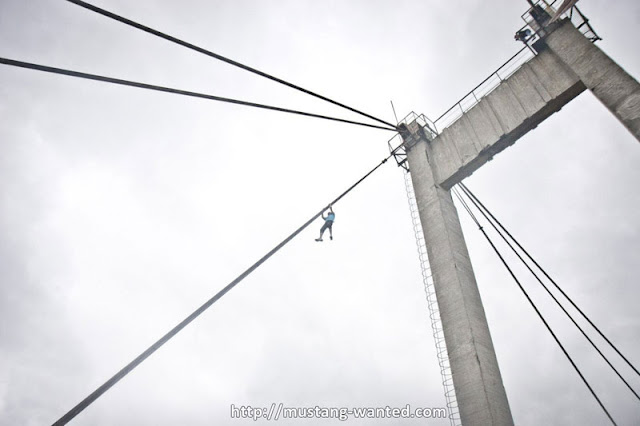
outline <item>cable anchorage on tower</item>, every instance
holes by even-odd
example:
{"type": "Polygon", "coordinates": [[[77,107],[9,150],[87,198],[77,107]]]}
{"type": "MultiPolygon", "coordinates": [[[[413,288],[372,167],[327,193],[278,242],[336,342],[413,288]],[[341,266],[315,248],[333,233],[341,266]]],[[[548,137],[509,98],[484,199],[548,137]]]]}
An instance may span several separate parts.
{"type": "Polygon", "coordinates": [[[407,160],[407,150],[413,146],[409,140],[416,138],[411,138],[408,125],[417,126],[419,135],[429,141],[435,138],[437,135],[434,124],[422,114],[419,115],[412,111],[398,123],[397,127],[400,132],[387,142],[390,152],[394,157],[398,166],[403,168],[407,172],[409,172],[409,166],[407,160]]]}

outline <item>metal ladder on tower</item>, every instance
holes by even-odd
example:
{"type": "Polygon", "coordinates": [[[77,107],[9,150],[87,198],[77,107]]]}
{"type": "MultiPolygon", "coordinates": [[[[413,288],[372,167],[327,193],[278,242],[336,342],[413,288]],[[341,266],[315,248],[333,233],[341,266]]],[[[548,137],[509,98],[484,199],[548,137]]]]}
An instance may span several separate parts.
{"type": "Polygon", "coordinates": [[[420,220],[418,208],[410,173],[405,170],[404,175],[405,185],[413,227],[415,234],[425,293],[429,311],[430,320],[432,328],[442,380],[449,419],[452,426],[460,425],[461,422],[453,384],[452,374],[449,361],[435,290],[424,237],[420,220]]]}

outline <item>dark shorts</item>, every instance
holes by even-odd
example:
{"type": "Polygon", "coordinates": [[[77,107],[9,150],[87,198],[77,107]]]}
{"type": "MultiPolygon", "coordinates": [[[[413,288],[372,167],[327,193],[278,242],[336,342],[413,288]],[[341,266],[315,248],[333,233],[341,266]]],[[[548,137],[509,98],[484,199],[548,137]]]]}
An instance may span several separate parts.
{"type": "Polygon", "coordinates": [[[321,229],[321,232],[327,229],[331,229],[332,227],[333,221],[325,221],[325,222],[321,229]]]}

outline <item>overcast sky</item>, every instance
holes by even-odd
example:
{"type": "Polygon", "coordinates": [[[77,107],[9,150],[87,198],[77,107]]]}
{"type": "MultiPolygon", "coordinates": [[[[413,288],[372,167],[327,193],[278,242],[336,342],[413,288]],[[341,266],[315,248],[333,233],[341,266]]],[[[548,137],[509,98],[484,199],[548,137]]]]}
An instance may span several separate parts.
{"type": "MultiPolygon", "coordinates": [[[[390,132],[1,66],[0,76],[0,425],[39,425],[52,423],[386,156],[390,132]]],[[[387,407],[443,407],[444,399],[401,170],[388,163],[336,206],[335,240],[316,243],[318,221],[73,421],[79,425],[170,425],[255,424],[248,420],[230,420],[230,405],[267,406],[274,402],[290,406],[387,407]]],[[[94,0],[100,6],[394,122],[390,99],[401,118],[412,110],[435,119],[521,47],[513,39],[527,5],[525,1],[214,0],[94,0]]],[[[584,93],[465,181],[633,362],[640,366],[639,264],[640,145],[590,93],[584,93]]],[[[353,114],[92,13],[62,0],[0,0],[0,56],[4,57],[355,119],[353,114]]],[[[606,425],[606,418],[470,220],[460,213],[514,419],[518,425],[606,425]]],[[[536,288],[534,280],[522,278],[616,420],[622,425],[640,424],[640,404],[536,288]]],[[[637,79],[640,74],[639,39],[640,3],[632,0],[585,0],[578,3],[603,39],[598,45],[637,79]]],[[[347,424],[425,424],[415,420],[351,420],[347,424]]],[[[640,390],[640,378],[615,359],[636,390],[640,390]]],[[[337,424],[341,422],[296,421],[281,424],[337,424]]]]}

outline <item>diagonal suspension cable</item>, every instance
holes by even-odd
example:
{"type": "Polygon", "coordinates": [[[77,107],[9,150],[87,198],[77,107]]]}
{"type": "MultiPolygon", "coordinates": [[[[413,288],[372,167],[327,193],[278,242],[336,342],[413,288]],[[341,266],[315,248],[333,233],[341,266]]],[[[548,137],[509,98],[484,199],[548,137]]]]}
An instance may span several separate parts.
{"type": "Polygon", "coordinates": [[[263,77],[284,85],[333,104],[391,127],[395,130],[396,126],[390,123],[331,99],[276,77],[251,67],[187,42],[157,30],[151,28],[96,6],[80,0],[66,0],[72,3],[97,13],[135,28],[195,51],[214,58],[263,77]]]}
{"type": "Polygon", "coordinates": [[[148,84],[82,72],[58,68],[37,64],[14,60],[0,57],[0,63],[6,65],[63,75],[115,84],[181,95],[246,106],[311,117],[368,127],[381,129],[385,130],[396,131],[395,129],[381,126],[338,118],[284,108],[234,99],[205,94],[172,88],[148,84]]]}
{"type": "Polygon", "coordinates": [[[621,374],[587,334],[583,329],[544,283],[538,275],[524,259],[511,243],[477,203],[469,194],[465,188],[460,185],[461,188],[467,197],[484,217],[513,252],[535,278],[544,289],[586,339],[602,358],[633,394],[640,401],[640,396],[625,379],[621,374]]]}
{"type": "Polygon", "coordinates": [[[53,426],[65,425],[139,365],[162,346],[199,316],[245,278],[288,243],[320,216],[325,210],[339,201],[386,162],[393,155],[394,151],[366,174],[325,207],[313,216],[306,222],[241,274],[225,287],[147,349],[69,411],[53,424],[53,426]]]}
{"type": "Polygon", "coordinates": [[[526,298],[529,303],[533,308],[540,319],[541,319],[548,331],[561,349],[590,392],[614,426],[617,424],[588,382],[560,341],[547,322],[544,317],[535,304],[501,254],[478,221],[477,219],[466,203],[455,188],[452,188],[452,192],[454,193],[465,209],[474,221],[499,258],[526,298]]]}
{"type": "Polygon", "coordinates": [[[570,303],[582,316],[628,365],[634,372],[640,376],[640,372],[621,352],[591,320],[574,302],[545,270],[539,264],[529,253],[509,232],[501,223],[467,187],[462,183],[460,183],[461,188],[473,199],[478,202],[480,206],[496,223],[526,256],[544,275],[554,286],[570,303]]]}

